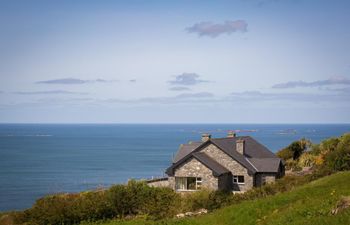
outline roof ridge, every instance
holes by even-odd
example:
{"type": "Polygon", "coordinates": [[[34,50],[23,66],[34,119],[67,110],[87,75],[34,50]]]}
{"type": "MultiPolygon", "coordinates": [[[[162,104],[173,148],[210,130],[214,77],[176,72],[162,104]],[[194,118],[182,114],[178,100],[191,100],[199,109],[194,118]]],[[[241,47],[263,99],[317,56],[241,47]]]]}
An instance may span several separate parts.
{"type": "Polygon", "coordinates": [[[258,172],[260,171],[252,164],[252,161],[251,163],[247,157],[244,157],[247,162],[258,172]]]}
{"type": "Polygon", "coordinates": [[[238,136],[234,137],[229,137],[215,138],[211,138],[211,140],[224,139],[236,139],[244,137],[247,138],[248,137],[252,137],[250,136],[238,136]]]}

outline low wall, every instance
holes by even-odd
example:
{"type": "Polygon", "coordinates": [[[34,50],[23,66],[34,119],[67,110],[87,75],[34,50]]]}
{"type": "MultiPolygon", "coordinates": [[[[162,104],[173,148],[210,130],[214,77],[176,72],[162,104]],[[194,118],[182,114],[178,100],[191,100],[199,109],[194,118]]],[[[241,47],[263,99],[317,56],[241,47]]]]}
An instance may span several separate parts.
{"type": "Polygon", "coordinates": [[[152,187],[169,187],[169,184],[168,177],[163,177],[165,178],[159,178],[148,180],[146,181],[149,186],[152,187]]]}

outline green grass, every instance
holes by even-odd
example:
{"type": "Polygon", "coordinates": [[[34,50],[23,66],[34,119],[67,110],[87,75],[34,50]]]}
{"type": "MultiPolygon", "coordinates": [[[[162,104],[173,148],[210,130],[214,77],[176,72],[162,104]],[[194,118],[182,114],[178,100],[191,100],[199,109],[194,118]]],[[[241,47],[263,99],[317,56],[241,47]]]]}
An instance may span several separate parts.
{"type": "Polygon", "coordinates": [[[331,215],[331,211],[336,205],[342,196],[350,196],[350,172],[339,172],[339,173],[317,180],[288,192],[279,194],[254,201],[247,201],[217,210],[207,215],[182,219],[173,219],[158,221],[148,221],[141,219],[135,219],[127,221],[115,221],[96,223],[83,223],[86,225],[123,225],[146,224],[159,224],[180,225],[184,224],[203,225],[225,225],[233,224],[237,225],[241,224],[248,225],[263,225],[308,224],[312,225],[337,224],[350,225],[350,208],[336,215],[331,215]]]}

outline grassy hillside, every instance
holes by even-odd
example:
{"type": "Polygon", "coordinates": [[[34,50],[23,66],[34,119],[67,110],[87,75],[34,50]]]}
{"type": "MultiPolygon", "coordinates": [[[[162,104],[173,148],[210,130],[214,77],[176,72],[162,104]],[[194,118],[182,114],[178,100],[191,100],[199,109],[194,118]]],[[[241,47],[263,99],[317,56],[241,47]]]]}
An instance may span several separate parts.
{"type": "Polygon", "coordinates": [[[174,224],[178,225],[183,224],[214,225],[236,224],[234,225],[243,224],[247,225],[250,224],[270,225],[277,224],[308,224],[312,225],[317,224],[342,224],[346,225],[350,224],[350,210],[349,208],[335,215],[331,215],[331,210],[336,206],[338,201],[344,196],[350,196],[350,172],[339,172],[339,173],[317,180],[288,192],[253,201],[248,201],[220,209],[212,213],[202,216],[190,218],[166,220],[157,222],[145,221],[141,219],[122,222],[120,221],[113,221],[105,223],[84,223],[91,225],[116,225],[123,224],[127,225],[140,224],[174,224]]]}

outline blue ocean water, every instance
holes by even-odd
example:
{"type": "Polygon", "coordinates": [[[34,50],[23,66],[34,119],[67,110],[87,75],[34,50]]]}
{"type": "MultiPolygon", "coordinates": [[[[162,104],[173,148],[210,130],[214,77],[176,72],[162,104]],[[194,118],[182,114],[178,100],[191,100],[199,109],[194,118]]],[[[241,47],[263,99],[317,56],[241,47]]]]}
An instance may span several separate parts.
{"type": "Polygon", "coordinates": [[[211,133],[213,137],[224,137],[228,130],[237,130],[238,135],[251,135],[275,152],[291,143],[292,141],[305,137],[317,143],[326,138],[337,136],[350,131],[350,124],[342,124],[324,125],[318,124],[300,125],[282,124],[278,125],[258,124],[210,124],[144,125],[108,124],[101,125],[83,124],[60,125],[54,124],[37,125],[33,124],[0,124],[0,211],[25,209],[30,207],[36,199],[50,193],[67,192],[74,192],[108,186],[117,183],[124,183],[130,178],[149,178],[163,175],[179,145],[192,140],[200,140],[200,134],[204,132],[211,133]]]}

